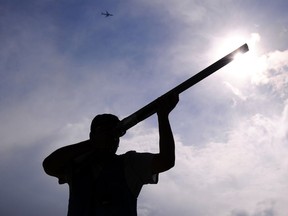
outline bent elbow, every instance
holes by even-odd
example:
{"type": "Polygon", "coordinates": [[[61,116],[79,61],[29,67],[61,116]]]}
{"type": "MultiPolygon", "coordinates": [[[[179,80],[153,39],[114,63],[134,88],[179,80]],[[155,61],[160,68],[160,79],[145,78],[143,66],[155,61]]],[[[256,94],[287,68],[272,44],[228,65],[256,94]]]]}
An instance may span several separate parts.
{"type": "Polygon", "coordinates": [[[171,162],[167,163],[167,168],[166,166],[167,170],[168,170],[174,167],[175,165],[175,160],[172,160],[174,161],[169,161],[171,162]]]}
{"type": "Polygon", "coordinates": [[[164,163],[163,162],[162,172],[168,171],[169,170],[175,166],[175,159],[171,160],[169,160],[164,163]]]}
{"type": "Polygon", "coordinates": [[[155,173],[159,173],[164,172],[170,169],[175,166],[175,157],[164,157],[160,154],[156,154],[158,155],[155,155],[152,165],[152,172],[155,173]]]}
{"type": "Polygon", "coordinates": [[[58,175],[57,169],[56,169],[51,160],[48,159],[50,158],[46,158],[45,160],[44,158],[44,162],[43,160],[42,166],[46,174],[48,174],[48,175],[57,177],[58,175]]]}
{"type": "Polygon", "coordinates": [[[43,163],[42,161],[42,166],[46,174],[51,175],[51,173],[53,173],[51,170],[51,166],[49,160],[50,159],[45,158],[47,159],[44,159],[43,163]]]}

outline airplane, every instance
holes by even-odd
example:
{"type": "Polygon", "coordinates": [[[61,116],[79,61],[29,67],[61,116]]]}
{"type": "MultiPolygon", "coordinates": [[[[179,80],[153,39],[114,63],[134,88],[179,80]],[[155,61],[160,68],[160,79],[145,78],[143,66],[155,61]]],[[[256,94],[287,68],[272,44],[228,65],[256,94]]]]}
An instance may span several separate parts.
{"type": "Polygon", "coordinates": [[[102,11],[101,15],[104,15],[106,17],[113,16],[113,14],[110,14],[107,10],[106,13],[103,13],[102,11]]]}

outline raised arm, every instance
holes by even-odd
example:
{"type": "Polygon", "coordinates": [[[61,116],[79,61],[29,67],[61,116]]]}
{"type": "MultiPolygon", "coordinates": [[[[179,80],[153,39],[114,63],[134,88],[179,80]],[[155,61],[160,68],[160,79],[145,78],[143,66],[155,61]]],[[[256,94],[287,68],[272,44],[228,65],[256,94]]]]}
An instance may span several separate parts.
{"type": "Polygon", "coordinates": [[[152,163],[152,172],[153,174],[163,172],[173,167],[175,163],[175,147],[173,135],[170,124],[169,119],[169,114],[175,107],[179,100],[179,96],[177,94],[167,97],[159,99],[159,101],[157,111],[158,122],[159,132],[159,153],[155,155],[155,156],[152,163]]]}

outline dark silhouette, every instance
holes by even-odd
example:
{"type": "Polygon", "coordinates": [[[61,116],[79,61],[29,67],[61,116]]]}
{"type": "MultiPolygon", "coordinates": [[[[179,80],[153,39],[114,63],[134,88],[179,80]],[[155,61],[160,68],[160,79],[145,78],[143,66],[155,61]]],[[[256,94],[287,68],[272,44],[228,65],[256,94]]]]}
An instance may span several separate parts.
{"type": "Polygon", "coordinates": [[[174,166],[175,160],[175,149],[174,140],[168,117],[180,99],[176,93],[162,98],[157,101],[156,109],[159,127],[159,153],[155,154],[149,153],[140,153],[133,151],[129,151],[121,156],[116,154],[120,139],[115,129],[120,121],[115,115],[107,114],[97,115],[93,120],[91,124],[90,139],[79,143],[63,147],[55,151],[44,160],[43,165],[44,169],[47,174],[59,178],[59,184],[69,183],[69,199],[68,216],[88,216],[101,215],[137,216],[137,198],[144,184],[156,184],[158,181],[158,174],[168,170],[174,166]]]}
{"type": "Polygon", "coordinates": [[[101,15],[104,15],[106,17],[113,16],[113,14],[112,14],[107,11],[104,13],[102,11],[101,15]]]}

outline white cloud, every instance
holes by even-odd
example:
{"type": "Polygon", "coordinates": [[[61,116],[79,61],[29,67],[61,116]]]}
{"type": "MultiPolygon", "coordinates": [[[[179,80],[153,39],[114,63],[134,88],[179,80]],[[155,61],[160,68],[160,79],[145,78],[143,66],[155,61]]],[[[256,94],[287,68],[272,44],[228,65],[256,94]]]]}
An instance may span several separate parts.
{"type": "Polygon", "coordinates": [[[287,64],[288,54],[288,50],[280,51],[276,50],[276,51],[271,52],[255,58],[253,59],[253,63],[254,65],[252,67],[251,74],[253,74],[252,79],[251,77],[252,84],[261,85],[271,85],[271,86],[275,92],[276,93],[283,97],[287,96],[287,92],[285,86],[286,88],[288,81],[287,74],[287,70],[288,62],[287,64]]]}
{"type": "MultiPolygon", "coordinates": [[[[172,215],[179,214],[184,216],[194,214],[198,215],[233,216],[244,214],[248,216],[258,216],[265,211],[269,211],[278,216],[284,216],[288,210],[286,204],[288,200],[286,190],[288,174],[286,170],[288,154],[287,141],[287,107],[277,117],[271,118],[258,114],[244,120],[235,127],[231,128],[227,142],[211,142],[203,146],[189,146],[182,144],[188,141],[182,139],[180,134],[175,134],[176,146],[176,166],[168,172],[160,175],[160,181],[158,185],[151,185],[145,186],[139,198],[138,207],[140,215],[172,215]]],[[[131,129],[122,139],[119,152],[125,152],[132,149],[139,151],[158,152],[158,129],[144,122],[131,129]]],[[[62,129],[56,145],[62,144],[63,142],[77,140],[85,135],[89,122],[88,118],[78,123],[69,124],[62,129]]],[[[176,123],[172,121],[172,126],[176,123]]]]}
{"type": "MultiPolygon", "coordinates": [[[[139,211],[144,215],[172,215],[179,214],[185,216],[196,214],[199,215],[232,216],[244,214],[248,216],[256,216],[269,212],[273,215],[277,215],[284,216],[288,210],[285,204],[288,200],[286,196],[287,192],[287,185],[286,181],[288,174],[286,170],[288,154],[287,141],[286,133],[279,133],[280,127],[285,125],[285,131],[287,132],[286,120],[287,116],[287,107],[283,112],[276,117],[272,118],[258,114],[246,118],[234,128],[231,128],[227,142],[212,142],[208,143],[204,146],[187,146],[183,145],[184,140],[180,139],[181,135],[175,135],[176,143],[176,152],[177,158],[175,167],[166,173],[160,175],[160,181],[158,185],[154,186],[145,186],[139,200],[139,211]]],[[[158,142],[158,133],[156,129],[147,129],[145,125],[139,125],[139,128],[130,132],[125,142],[132,146],[123,147],[129,149],[132,147],[142,151],[150,151],[157,152],[158,142]]]]}
{"type": "Polygon", "coordinates": [[[243,96],[243,93],[237,88],[233,86],[229,83],[228,82],[224,82],[224,83],[233,93],[235,95],[240,98],[240,99],[245,101],[247,98],[244,94],[243,96]]]}
{"type": "MultiPolygon", "coordinates": [[[[122,14],[114,17],[107,22],[93,21],[94,9],[89,8],[89,24],[78,25],[68,32],[72,34],[68,42],[64,36],[70,35],[58,32],[56,20],[50,23],[49,13],[44,15],[44,20],[12,13],[4,19],[5,27],[11,27],[2,41],[1,68],[2,88],[0,118],[2,124],[0,134],[2,140],[0,154],[6,156],[8,146],[30,148],[44,140],[47,145],[42,149],[48,154],[55,148],[80,141],[88,137],[90,121],[96,113],[110,112],[120,115],[130,114],[148,101],[149,94],[154,99],[166,84],[170,86],[182,77],[206,66],[211,56],[211,45],[220,38],[225,40],[227,25],[238,33],[244,21],[241,17],[251,18],[255,14],[246,14],[232,1],[160,1],[142,2],[149,7],[134,8],[135,4],[130,6],[131,10],[127,13],[127,8],[118,6],[122,14]],[[163,41],[170,41],[163,46],[137,40],[141,35],[131,35],[134,27],[137,23],[127,21],[131,15],[139,21],[144,13],[146,22],[152,25],[157,17],[157,32],[147,28],[146,37],[152,38],[164,30],[163,41]],[[96,46],[94,36],[101,41],[113,44],[112,48],[108,46],[106,56],[102,58],[102,49],[86,55],[90,60],[83,61],[87,50],[81,46],[89,44],[96,46]],[[124,51],[133,50],[131,58],[120,56],[122,47],[124,51]],[[144,55],[142,50],[137,50],[138,45],[146,51],[150,49],[149,56],[144,55]],[[133,55],[145,57],[145,61],[136,61],[133,55]],[[113,40],[126,42],[124,47],[113,40]],[[136,41],[125,41],[127,37],[136,41]],[[79,63],[79,55],[83,62],[79,63]],[[154,76],[164,78],[158,80],[154,76]]],[[[139,215],[165,215],[266,216],[271,215],[286,216],[287,211],[287,142],[288,138],[287,71],[288,50],[282,50],[263,54],[252,59],[246,68],[250,68],[248,79],[243,79],[241,84],[225,79],[227,89],[222,87],[223,79],[215,76],[193,90],[180,101],[179,110],[175,110],[171,123],[176,128],[177,160],[175,168],[161,175],[159,185],[145,187],[139,199],[139,215]],[[229,97],[240,99],[233,107],[228,103],[229,97]],[[194,144],[200,137],[206,137],[200,145],[194,144]]],[[[145,121],[129,131],[122,141],[120,152],[131,150],[158,152],[158,131],[154,120],[145,121]]],[[[261,29],[245,27],[244,32],[260,32],[258,33],[247,33],[257,48],[263,40],[271,41],[271,47],[276,43],[270,38],[263,38],[261,29]]],[[[31,167],[21,167],[19,171],[23,173],[31,167]]],[[[265,29],[271,29],[270,23],[265,23],[265,29]]],[[[40,159],[39,170],[30,171],[40,175],[40,159]]],[[[60,190],[55,183],[52,188],[56,191],[60,190]]],[[[56,202],[51,191],[51,201],[56,202]]],[[[252,18],[251,23],[259,26],[252,18]]],[[[137,25],[138,31],[143,25],[137,25]]],[[[35,154],[33,149],[29,155],[35,154]]]]}

